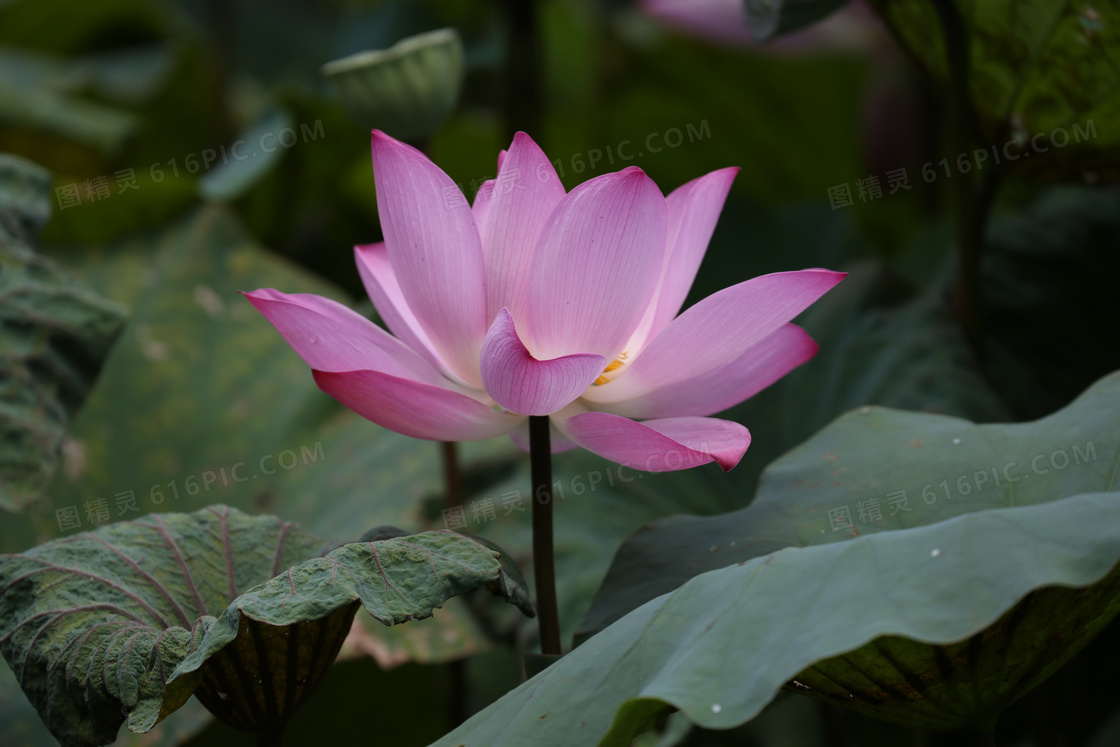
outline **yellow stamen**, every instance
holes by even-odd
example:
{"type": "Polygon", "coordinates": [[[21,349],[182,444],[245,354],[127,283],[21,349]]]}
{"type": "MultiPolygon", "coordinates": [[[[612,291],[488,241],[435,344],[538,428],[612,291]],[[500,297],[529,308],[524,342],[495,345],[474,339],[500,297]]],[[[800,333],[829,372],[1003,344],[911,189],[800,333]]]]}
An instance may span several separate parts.
{"type": "Polygon", "coordinates": [[[592,386],[600,386],[608,383],[612,379],[604,375],[617,370],[626,364],[628,357],[628,352],[623,352],[603,370],[603,375],[601,375],[593,382],[592,386]]]}

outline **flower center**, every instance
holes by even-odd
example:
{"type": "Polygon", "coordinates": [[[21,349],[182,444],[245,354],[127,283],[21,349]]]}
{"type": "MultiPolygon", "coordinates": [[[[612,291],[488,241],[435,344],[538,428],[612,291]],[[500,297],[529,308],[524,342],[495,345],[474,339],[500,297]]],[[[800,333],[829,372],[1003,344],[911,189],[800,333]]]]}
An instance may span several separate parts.
{"type": "Polygon", "coordinates": [[[592,384],[594,386],[600,386],[608,383],[616,376],[618,371],[628,362],[629,353],[624,351],[612,362],[606,366],[603,372],[592,384]]]}

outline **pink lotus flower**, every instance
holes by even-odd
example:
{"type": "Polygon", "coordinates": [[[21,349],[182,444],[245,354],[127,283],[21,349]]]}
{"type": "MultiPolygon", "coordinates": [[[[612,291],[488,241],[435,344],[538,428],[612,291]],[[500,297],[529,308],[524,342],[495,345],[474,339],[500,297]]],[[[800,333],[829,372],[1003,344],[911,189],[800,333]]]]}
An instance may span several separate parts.
{"type": "Polygon", "coordinates": [[[374,130],[372,152],[378,206],[385,242],[355,248],[358,268],[369,295],[392,335],[347,307],[323,297],[264,289],[245,294],[308,364],[320,388],[363,417],[407,436],[442,441],[481,440],[508,433],[525,449],[528,415],[551,415],[554,451],[580,446],[611,460],[648,471],[672,470],[714,461],[727,471],[740,460],[751,440],[741,424],[707,417],[755,394],[816,354],[816,343],[789,321],[842,279],[844,274],[818,269],[765,275],[722,290],[677,315],[698,269],[737,168],[718,170],[682,186],[666,198],[644,172],[635,167],[591,179],[566,194],[545,153],[523,132],[499,158],[499,172],[470,208],[451,179],[419,151],[374,130]]]}

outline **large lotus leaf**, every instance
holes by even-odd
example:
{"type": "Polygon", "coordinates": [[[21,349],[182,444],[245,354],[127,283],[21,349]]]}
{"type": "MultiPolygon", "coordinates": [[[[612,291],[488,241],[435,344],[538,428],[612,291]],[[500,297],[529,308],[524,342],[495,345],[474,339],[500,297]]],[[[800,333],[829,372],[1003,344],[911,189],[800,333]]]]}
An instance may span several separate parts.
{"type": "Polygon", "coordinates": [[[251,731],[278,730],[315,687],[335,657],[359,605],[386,625],[427,617],[450,597],[490,584],[518,601],[531,614],[522,590],[506,577],[496,552],[460,534],[436,532],[375,542],[349,544],[316,558],[323,543],[293,524],[270,517],[252,517],[224,506],[212,506],[191,514],[158,514],[58,540],[3,559],[0,569],[0,649],[46,724],[63,745],[96,745],[112,741],[126,716],[130,731],[145,732],[195,694],[219,717],[251,731]]]}
{"type": "Polygon", "coordinates": [[[30,249],[49,211],[50,176],[36,165],[12,156],[0,155],[0,403],[0,509],[18,511],[39,497],[56,472],[67,427],[97,377],[102,362],[123,326],[123,309],[79,285],[55,264],[30,249]]]}
{"type": "Polygon", "coordinates": [[[1120,457],[1120,372],[1104,378],[1066,408],[1034,423],[977,425],[955,418],[866,406],[841,417],[804,444],[777,461],[764,471],[754,503],[741,510],[713,517],[672,517],[649,525],[629,539],[620,550],[582,630],[586,634],[598,630],[644,602],[678,587],[694,575],[788,547],[841,542],[863,534],[888,532],[940,522],[962,513],[1055,501],[1075,494],[1118,489],[1116,464],[1120,457]]]}
{"type": "MultiPolygon", "coordinates": [[[[133,724],[149,728],[159,719],[165,679],[191,648],[192,631],[201,637],[200,620],[225,609],[233,598],[296,563],[317,555],[321,543],[299,528],[272,518],[257,518],[215,507],[192,514],[153,515],[137,521],[119,523],[38,546],[23,554],[6,556],[0,568],[0,612],[3,616],[2,651],[32,703],[59,740],[71,744],[112,742],[121,723],[122,707],[128,711],[133,724]],[[117,671],[109,676],[106,664],[117,671]]],[[[168,706],[172,711],[190,696],[189,689],[168,706]]]]}
{"type": "MultiPolygon", "coordinates": [[[[1115,3],[1079,3],[1036,0],[945,0],[958,14],[969,43],[969,94],[978,118],[977,147],[987,151],[982,167],[1013,164],[1019,171],[1047,179],[1114,179],[1120,176],[1120,10],[1115,3]]],[[[940,0],[876,1],[872,3],[916,59],[943,83],[947,83],[945,43],[937,8],[940,0]]],[[[953,154],[946,154],[952,161],[962,154],[953,154]]]]}
{"type": "MultiPolygon", "coordinates": [[[[636,607],[699,574],[784,548],[842,542],[861,536],[939,523],[962,513],[1058,501],[1069,495],[1115,489],[1120,440],[1115,428],[1120,407],[1120,373],[1100,381],[1070,407],[1034,424],[977,426],[958,419],[867,407],[846,415],[766,470],[755,503],[744,509],[719,517],[674,517],[643,528],[622,547],[583,627],[583,635],[596,632],[636,607]]],[[[954,651],[903,642],[860,650],[845,661],[823,663],[800,678],[819,696],[837,694],[821,684],[823,675],[842,683],[844,704],[865,707],[882,717],[946,729],[956,719],[996,712],[1071,655],[1109,615],[1101,611],[1106,604],[1090,594],[1077,599],[1046,598],[1018,607],[1007,622],[954,651]],[[923,694],[921,705],[896,710],[897,700],[869,707],[882,691],[861,703],[845,696],[868,688],[868,680],[852,681],[852,672],[872,673],[869,678],[923,694]],[[992,665],[1009,667],[1007,688],[990,691],[983,699],[957,686],[960,680],[993,676],[992,665]],[[1047,645],[1026,653],[1021,648],[1039,628],[1048,632],[1047,645]],[[941,674],[921,681],[905,679],[932,661],[941,674]],[[1096,622],[1073,634],[1083,615],[1096,622]]]]}
{"type": "Polygon", "coordinates": [[[485,586],[521,608],[523,614],[535,615],[524,587],[502,567],[498,552],[471,538],[445,531],[435,531],[407,537],[347,544],[323,557],[306,561],[236,599],[207,632],[200,645],[181,662],[167,682],[169,688],[196,680],[192,675],[201,670],[203,679],[195,693],[222,720],[250,731],[283,725],[314,689],[327,669],[323,667],[309,676],[306,665],[295,668],[294,662],[333,660],[346,636],[359,601],[373,618],[389,626],[428,617],[449,598],[485,586]]]}
{"type": "Polygon", "coordinates": [[[705,728],[730,728],[755,716],[785,683],[805,672],[818,684],[834,674],[843,676],[834,686],[846,701],[914,713],[941,697],[971,706],[959,711],[938,710],[938,718],[955,717],[954,727],[988,728],[999,709],[1050,670],[1049,654],[1069,655],[1120,610],[1120,571],[1113,571],[1120,556],[1120,493],[1089,493],[1037,505],[979,511],[908,530],[865,534],[849,541],[810,547],[790,547],[697,576],[676,590],[642,605],[436,743],[440,745],[626,745],[672,707],[705,728]],[[862,653],[884,650],[898,659],[880,655],[881,667],[850,661],[857,648],[862,653]],[[921,655],[940,646],[956,659],[921,655]],[[989,664],[985,678],[973,679],[977,664],[989,664]],[[806,670],[825,659],[832,670],[806,670]],[[994,645],[990,653],[980,643],[987,636],[994,645]]]}

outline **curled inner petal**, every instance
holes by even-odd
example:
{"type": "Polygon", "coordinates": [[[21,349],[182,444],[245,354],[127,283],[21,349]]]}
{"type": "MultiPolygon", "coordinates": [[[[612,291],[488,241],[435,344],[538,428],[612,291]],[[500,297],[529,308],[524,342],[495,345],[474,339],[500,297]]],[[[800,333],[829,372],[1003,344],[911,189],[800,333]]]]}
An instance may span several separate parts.
{"type": "Polygon", "coordinates": [[[576,354],[545,360],[536,359],[518,337],[513,318],[508,309],[503,307],[498,314],[484,341],[481,352],[482,379],[487,393],[501,406],[512,412],[528,415],[549,415],[569,404],[584,392],[603,368],[604,358],[597,354],[576,354]]]}

